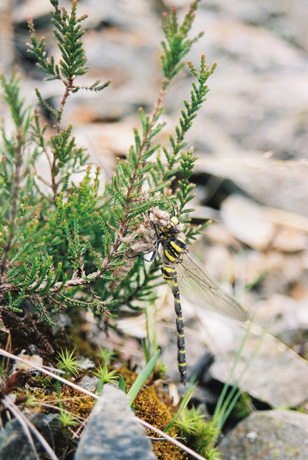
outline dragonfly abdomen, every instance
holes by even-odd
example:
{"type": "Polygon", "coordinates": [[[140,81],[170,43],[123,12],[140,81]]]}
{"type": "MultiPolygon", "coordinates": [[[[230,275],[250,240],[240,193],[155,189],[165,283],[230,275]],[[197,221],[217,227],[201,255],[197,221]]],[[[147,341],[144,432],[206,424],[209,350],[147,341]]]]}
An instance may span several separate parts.
{"type": "Polygon", "coordinates": [[[171,288],[174,299],[174,304],[176,316],[177,339],[178,357],[178,367],[181,377],[182,382],[185,384],[186,382],[186,358],[185,345],[184,326],[182,310],[181,304],[180,293],[178,285],[177,276],[176,270],[172,264],[167,262],[163,262],[162,272],[164,279],[167,281],[171,288]]]}

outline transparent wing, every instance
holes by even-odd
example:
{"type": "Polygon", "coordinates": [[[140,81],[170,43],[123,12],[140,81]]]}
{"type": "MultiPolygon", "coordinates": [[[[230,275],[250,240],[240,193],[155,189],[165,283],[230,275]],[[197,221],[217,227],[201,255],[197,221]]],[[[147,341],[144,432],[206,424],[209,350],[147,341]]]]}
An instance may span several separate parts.
{"type": "Polygon", "coordinates": [[[245,307],[242,305],[233,297],[224,292],[219,286],[218,282],[207,274],[201,264],[190,252],[182,254],[180,262],[175,265],[181,295],[191,302],[206,309],[211,310],[240,321],[244,321],[248,319],[248,313],[245,307]]]}

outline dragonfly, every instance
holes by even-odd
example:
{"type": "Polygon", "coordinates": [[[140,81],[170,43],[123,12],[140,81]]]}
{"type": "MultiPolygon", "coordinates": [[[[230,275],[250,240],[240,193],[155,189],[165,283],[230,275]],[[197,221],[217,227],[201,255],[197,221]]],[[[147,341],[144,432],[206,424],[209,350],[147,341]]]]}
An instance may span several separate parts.
{"type": "Polygon", "coordinates": [[[154,213],[152,219],[157,237],[154,258],[160,245],[162,246],[162,273],[163,277],[168,283],[171,289],[174,299],[174,305],[176,317],[177,340],[178,356],[178,367],[182,383],[186,385],[186,374],[187,370],[186,359],[185,341],[183,316],[181,302],[181,295],[189,301],[206,309],[214,311],[231,318],[241,321],[246,321],[248,318],[248,311],[238,300],[224,292],[216,280],[206,273],[202,265],[188,250],[183,231],[183,226],[176,216],[171,217],[167,212],[154,208],[154,213]]]}

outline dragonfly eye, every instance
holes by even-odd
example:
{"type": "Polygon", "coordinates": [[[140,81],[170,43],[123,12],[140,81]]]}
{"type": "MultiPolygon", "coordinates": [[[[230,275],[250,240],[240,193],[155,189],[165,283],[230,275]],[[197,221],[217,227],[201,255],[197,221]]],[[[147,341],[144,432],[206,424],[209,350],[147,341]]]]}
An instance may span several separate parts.
{"type": "Polygon", "coordinates": [[[175,217],[175,216],[171,218],[170,221],[169,225],[162,231],[167,232],[173,235],[176,235],[182,232],[183,230],[183,224],[181,223],[180,222],[177,217],[175,217]]]}
{"type": "Polygon", "coordinates": [[[174,216],[170,219],[171,223],[170,226],[175,226],[179,224],[179,221],[177,217],[175,216],[174,216]]]}
{"type": "Polygon", "coordinates": [[[170,223],[165,227],[164,226],[163,231],[168,232],[174,233],[178,233],[179,232],[178,228],[179,222],[177,218],[175,216],[170,219],[170,223]]]}

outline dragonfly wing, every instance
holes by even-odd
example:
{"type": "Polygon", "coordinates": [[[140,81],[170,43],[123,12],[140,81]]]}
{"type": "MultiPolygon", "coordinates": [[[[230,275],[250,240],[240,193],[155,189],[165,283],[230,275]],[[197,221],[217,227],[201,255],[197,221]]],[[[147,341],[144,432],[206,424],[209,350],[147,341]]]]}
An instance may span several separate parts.
{"type": "Polygon", "coordinates": [[[186,253],[181,255],[181,261],[174,266],[176,268],[180,292],[185,298],[193,303],[209,310],[211,310],[240,321],[244,321],[248,319],[248,314],[247,309],[234,298],[223,291],[220,287],[217,281],[207,274],[199,261],[190,253],[186,253]]]}

